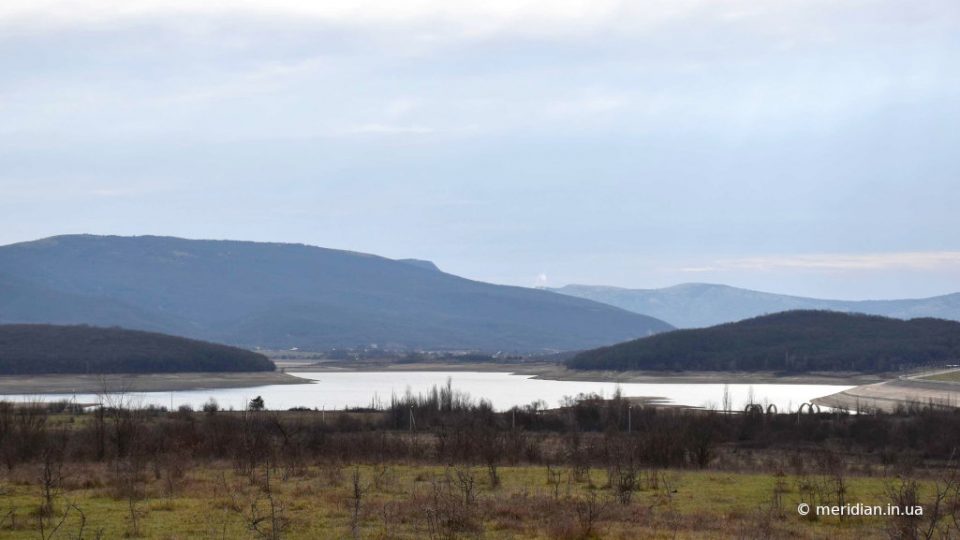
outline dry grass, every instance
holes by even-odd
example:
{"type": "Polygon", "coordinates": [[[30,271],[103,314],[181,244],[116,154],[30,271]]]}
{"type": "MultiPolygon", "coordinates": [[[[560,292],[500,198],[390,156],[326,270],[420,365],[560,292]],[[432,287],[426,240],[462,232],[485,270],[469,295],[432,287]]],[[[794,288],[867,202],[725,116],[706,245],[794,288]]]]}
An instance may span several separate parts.
{"type": "MultiPolygon", "coordinates": [[[[52,516],[43,519],[46,535],[66,515],[53,538],[77,538],[82,525],[84,538],[118,538],[135,536],[166,539],[209,538],[521,538],[542,539],[611,538],[714,538],[721,537],[862,538],[883,535],[885,518],[803,519],[794,511],[813,479],[759,474],[688,471],[644,471],[629,504],[621,504],[608,486],[607,472],[594,469],[578,482],[569,469],[534,466],[501,467],[499,487],[492,488],[482,467],[440,467],[390,464],[368,465],[320,464],[296,472],[260,469],[252,477],[237,475],[228,463],[191,469],[175,477],[148,469],[135,480],[142,486],[142,497],[128,497],[116,488],[116,472],[106,465],[67,466],[52,516]]],[[[38,538],[40,491],[36,467],[24,466],[0,479],[0,535],[4,538],[38,538]]],[[[885,481],[876,477],[849,478],[847,501],[883,503],[885,481]]]]}

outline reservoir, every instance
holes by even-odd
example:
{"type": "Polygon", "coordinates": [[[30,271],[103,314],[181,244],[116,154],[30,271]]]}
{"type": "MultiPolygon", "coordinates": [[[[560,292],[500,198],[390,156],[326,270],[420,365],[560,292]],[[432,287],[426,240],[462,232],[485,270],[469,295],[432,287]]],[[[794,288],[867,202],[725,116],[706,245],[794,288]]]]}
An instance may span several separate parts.
{"type": "MultiPolygon", "coordinates": [[[[475,400],[485,399],[500,411],[541,401],[551,408],[559,406],[564,398],[593,393],[609,398],[619,389],[623,396],[655,398],[666,404],[721,409],[726,386],[734,410],[742,410],[747,403],[775,404],[780,412],[795,411],[802,404],[812,399],[847,390],[852,386],[799,384],[633,383],[537,380],[533,376],[500,372],[391,371],[387,372],[300,372],[294,374],[305,379],[304,385],[271,385],[258,387],[131,393],[120,396],[107,396],[106,403],[121,400],[127,406],[159,406],[175,408],[186,404],[198,410],[207,400],[214,399],[222,409],[243,409],[250,399],[261,396],[267,409],[282,410],[297,407],[326,410],[340,410],[346,408],[388,406],[392,396],[426,394],[435,386],[445,386],[449,377],[455,390],[466,393],[475,400]]],[[[0,400],[19,402],[41,400],[45,401],[72,400],[81,403],[97,403],[101,397],[95,394],[0,395],[0,400]]]]}

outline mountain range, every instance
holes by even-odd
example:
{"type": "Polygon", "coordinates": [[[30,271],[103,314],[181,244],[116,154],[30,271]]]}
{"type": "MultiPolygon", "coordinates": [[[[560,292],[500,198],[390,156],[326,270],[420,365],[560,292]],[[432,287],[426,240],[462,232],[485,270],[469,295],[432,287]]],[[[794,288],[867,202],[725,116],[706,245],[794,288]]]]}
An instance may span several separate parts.
{"type": "Polygon", "coordinates": [[[200,240],[148,236],[140,237],[68,235],[0,247],[0,323],[87,324],[153,331],[247,347],[319,349],[372,346],[384,348],[470,349],[532,352],[591,348],[673,329],[663,321],[596,302],[534,289],[489,284],[443,273],[432,262],[412,259],[394,260],[374,255],[295,244],[200,240]]]}
{"type": "Polygon", "coordinates": [[[560,288],[548,289],[554,292],[604,303],[637,313],[642,313],[665,321],[679,328],[701,328],[789,310],[824,310],[870,314],[903,319],[926,317],[960,320],[960,293],[919,299],[848,301],[810,298],[769,293],[715,284],[689,283],[658,289],[630,289],[604,286],[570,285],[560,288]]]}

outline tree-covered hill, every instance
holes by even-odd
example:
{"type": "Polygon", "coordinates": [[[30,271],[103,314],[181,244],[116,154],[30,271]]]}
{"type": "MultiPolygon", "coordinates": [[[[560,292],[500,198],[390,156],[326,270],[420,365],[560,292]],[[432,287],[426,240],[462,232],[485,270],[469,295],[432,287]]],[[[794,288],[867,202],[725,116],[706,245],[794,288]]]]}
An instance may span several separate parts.
{"type": "Polygon", "coordinates": [[[939,362],[952,364],[960,361],[960,322],[928,318],[903,320],[874,316],[823,311],[789,311],[701,329],[680,330],[579,353],[567,363],[573,369],[618,370],[687,370],[803,372],[808,371],[887,371],[939,362]]]}
{"type": "Polygon", "coordinates": [[[231,372],[272,371],[276,368],[269,359],[258,353],[233,347],[150,332],[83,326],[72,326],[17,324],[13,325],[0,325],[0,374],[47,374],[60,373],[83,374],[120,373],[200,372],[231,372]]]}

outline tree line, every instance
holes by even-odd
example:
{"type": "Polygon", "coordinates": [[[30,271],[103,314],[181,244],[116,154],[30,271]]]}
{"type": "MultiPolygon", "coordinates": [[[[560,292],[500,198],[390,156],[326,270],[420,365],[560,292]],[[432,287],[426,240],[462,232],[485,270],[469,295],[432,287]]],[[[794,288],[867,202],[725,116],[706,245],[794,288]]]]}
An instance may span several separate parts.
{"type": "Polygon", "coordinates": [[[484,400],[475,401],[447,386],[424,395],[397,397],[380,411],[271,411],[256,397],[245,411],[224,411],[212,399],[199,411],[186,406],[172,411],[162,407],[133,408],[123,397],[111,396],[95,407],[81,407],[63,402],[27,404],[0,403],[0,458],[9,469],[54,451],[71,461],[109,461],[139,455],[146,461],[171,454],[202,460],[229,460],[252,467],[266,458],[294,462],[321,459],[389,459],[441,463],[486,463],[492,470],[503,463],[572,463],[584,466],[604,466],[613,444],[639,463],[651,466],[704,468],[713,465],[723,449],[812,451],[826,446],[861,455],[876,465],[906,464],[948,459],[960,445],[960,411],[922,403],[888,414],[852,414],[842,411],[818,413],[739,413],[644,406],[615,395],[612,400],[589,394],[566,399],[563,407],[547,410],[541,402],[497,412],[484,400]],[[79,420],[63,423],[63,414],[79,420]]]}

